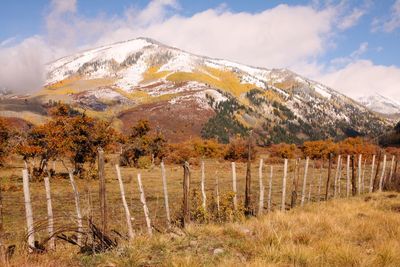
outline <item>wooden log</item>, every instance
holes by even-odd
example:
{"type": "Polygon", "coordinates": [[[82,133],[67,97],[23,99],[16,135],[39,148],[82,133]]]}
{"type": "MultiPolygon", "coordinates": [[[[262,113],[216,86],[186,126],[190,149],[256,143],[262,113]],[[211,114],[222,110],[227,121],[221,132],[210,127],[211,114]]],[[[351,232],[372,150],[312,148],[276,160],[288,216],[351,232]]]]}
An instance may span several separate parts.
{"type": "Polygon", "coordinates": [[[317,195],[318,193],[317,199],[318,203],[321,199],[321,191],[322,185],[323,169],[323,162],[322,160],[320,168],[320,172],[318,182],[318,188],[317,195]]]}
{"type": "Polygon", "coordinates": [[[106,193],[105,174],[104,169],[105,165],[104,156],[104,152],[100,147],[98,150],[98,167],[99,187],[100,211],[101,217],[101,230],[103,233],[107,233],[107,208],[106,193]]]}
{"type": "Polygon", "coordinates": [[[267,211],[270,212],[271,212],[272,208],[272,189],[273,173],[273,167],[271,164],[270,169],[269,187],[268,198],[267,207],[267,211]]]}
{"type": "Polygon", "coordinates": [[[385,154],[383,158],[383,165],[380,179],[379,184],[379,192],[382,192],[383,188],[385,174],[386,168],[387,155],[385,154]]]}
{"type": "Polygon", "coordinates": [[[299,160],[298,158],[295,162],[295,169],[293,175],[292,185],[291,200],[290,207],[293,208],[296,206],[297,200],[298,181],[299,179],[299,160]]]}
{"type": "Polygon", "coordinates": [[[284,172],[282,182],[282,194],[281,207],[281,211],[285,211],[286,207],[286,182],[287,178],[288,164],[288,159],[285,159],[284,162],[284,172]]]}
{"type": "Polygon", "coordinates": [[[232,189],[234,194],[233,199],[234,211],[236,211],[238,210],[237,193],[237,188],[236,171],[236,167],[235,162],[233,162],[231,163],[232,173],[232,189]]]}
{"type": "Polygon", "coordinates": [[[140,199],[143,206],[143,210],[144,212],[146,224],[149,236],[150,235],[152,235],[152,227],[149,212],[147,205],[144,191],[141,179],[141,175],[139,172],[137,176],[139,190],[140,194],[140,199]]]}
{"type": "Polygon", "coordinates": [[[205,170],[204,161],[201,161],[201,184],[202,200],[202,207],[205,212],[206,210],[206,200],[205,183],[205,170]]]}
{"type": "Polygon", "coordinates": [[[190,195],[189,197],[190,191],[190,172],[189,163],[185,162],[183,166],[184,171],[183,188],[183,227],[187,227],[190,223],[190,195]]]}
{"type": "Polygon", "coordinates": [[[260,159],[259,174],[259,203],[258,214],[259,216],[262,215],[264,208],[264,192],[265,190],[263,182],[263,159],[260,159]]]}
{"type": "Polygon", "coordinates": [[[346,173],[346,197],[348,198],[350,195],[350,155],[347,155],[346,173]]]}
{"type": "Polygon", "coordinates": [[[132,219],[128,205],[126,199],[125,191],[121,173],[120,168],[118,164],[115,165],[117,176],[117,177],[119,184],[120,191],[122,202],[124,208],[125,214],[128,230],[128,235],[131,240],[133,239],[135,235],[133,230],[132,223],[132,219]]]}
{"type": "Polygon", "coordinates": [[[332,159],[333,157],[331,152],[329,155],[328,175],[327,181],[326,183],[325,200],[326,202],[328,199],[329,195],[329,191],[331,176],[332,163],[332,159]]]}
{"type": "Polygon", "coordinates": [[[304,206],[305,199],[306,195],[307,179],[309,163],[309,157],[307,157],[306,160],[304,172],[303,183],[302,188],[301,205],[302,206],[304,206]]]}
{"type": "Polygon", "coordinates": [[[74,177],[72,170],[67,170],[69,171],[69,175],[70,183],[72,187],[74,195],[75,205],[76,212],[77,216],[77,224],[78,226],[77,243],[81,245],[82,237],[83,226],[82,217],[80,205],[80,198],[78,190],[75,182],[74,177]]]}
{"type": "Polygon", "coordinates": [[[373,189],[373,184],[375,172],[375,165],[376,155],[373,155],[372,159],[371,172],[369,187],[369,193],[372,193],[373,189]]]}
{"type": "Polygon", "coordinates": [[[28,171],[29,170],[25,169],[22,171],[23,179],[23,188],[25,205],[26,217],[27,226],[28,244],[28,248],[29,252],[33,252],[33,250],[35,247],[34,227],[33,224],[33,213],[32,209],[30,193],[29,184],[29,176],[28,171]]]}
{"type": "Polygon", "coordinates": [[[171,221],[169,203],[168,192],[167,185],[167,181],[165,167],[163,159],[161,162],[161,169],[163,186],[164,200],[165,207],[166,213],[167,223],[167,227],[170,228],[171,226],[171,221]]]}
{"type": "Polygon", "coordinates": [[[360,154],[358,160],[358,181],[357,192],[359,196],[361,193],[361,189],[362,173],[362,154],[360,154]]]}
{"type": "Polygon", "coordinates": [[[50,178],[51,176],[50,171],[47,171],[48,176],[44,178],[45,189],[46,195],[47,208],[48,224],[48,233],[50,238],[49,241],[49,245],[50,249],[54,249],[55,247],[54,230],[54,221],[52,204],[51,191],[50,182],[50,178]]]}
{"type": "Polygon", "coordinates": [[[334,197],[338,196],[337,195],[337,191],[338,179],[340,169],[341,155],[339,155],[337,161],[337,167],[334,180],[334,197]]]}

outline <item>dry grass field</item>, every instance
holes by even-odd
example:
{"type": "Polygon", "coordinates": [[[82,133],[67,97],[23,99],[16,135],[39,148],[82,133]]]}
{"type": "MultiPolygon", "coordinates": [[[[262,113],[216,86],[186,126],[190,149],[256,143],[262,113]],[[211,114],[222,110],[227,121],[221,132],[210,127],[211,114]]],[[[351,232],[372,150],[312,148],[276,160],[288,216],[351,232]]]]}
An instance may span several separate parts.
{"type": "MultiPolygon", "coordinates": [[[[22,162],[15,160],[7,167],[2,168],[0,172],[3,201],[3,214],[6,245],[16,244],[16,251],[10,266],[199,266],[236,266],[240,265],[267,266],[400,266],[400,227],[400,195],[392,193],[368,194],[347,200],[339,199],[317,203],[317,188],[320,171],[310,166],[308,179],[312,182],[312,202],[301,208],[299,207],[285,213],[280,212],[283,169],[282,164],[274,164],[273,190],[273,212],[259,218],[223,223],[193,224],[186,231],[167,232],[160,166],[147,170],[121,167],[129,207],[134,218],[134,230],[139,234],[135,240],[129,243],[122,240],[118,248],[109,252],[93,256],[78,255],[78,249],[60,240],[56,240],[57,250],[41,255],[27,255],[24,240],[26,228],[24,202],[22,188],[22,162]],[[146,235],[145,221],[136,178],[138,171],[141,175],[152,222],[157,231],[152,238],[146,235]]],[[[57,175],[51,182],[51,186],[56,227],[75,225],[75,205],[71,186],[68,179],[57,175]]],[[[106,176],[108,219],[109,228],[125,235],[127,231],[124,212],[114,165],[115,158],[111,155],[106,165],[106,176]]],[[[218,176],[221,197],[232,192],[231,171],[231,163],[222,161],[205,160],[207,203],[211,205],[215,197],[215,181],[218,176]]],[[[80,201],[84,218],[91,216],[99,224],[99,180],[77,179],[80,201]]],[[[40,230],[35,237],[40,241],[46,237],[46,228],[39,226],[45,224],[47,212],[44,183],[39,181],[30,183],[34,222],[40,230]]],[[[175,165],[166,165],[170,205],[172,217],[176,218],[181,211],[183,170],[181,166],[175,165]]],[[[246,167],[244,163],[237,163],[238,191],[239,202],[243,201],[246,167]]],[[[252,181],[253,203],[257,208],[258,198],[258,162],[253,162],[252,167],[252,181]]],[[[191,193],[200,192],[200,166],[191,166],[191,193]]],[[[289,205],[293,178],[293,162],[290,162],[287,184],[286,203],[289,205]]],[[[265,164],[264,170],[265,200],[267,199],[269,172],[269,164],[265,164]]],[[[300,199],[304,162],[301,162],[298,204],[300,199]]],[[[345,170],[343,170],[341,188],[342,198],[345,192],[345,170]]],[[[370,170],[367,166],[365,174],[365,185],[369,184],[370,170]]],[[[65,173],[61,163],[56,163],[56,173],[65,173]]],[[[322,174],[324,186],[328,175],[325,168],[322,174]]],[[[332,176],[336,173],[333,167],[332,176]]]]}

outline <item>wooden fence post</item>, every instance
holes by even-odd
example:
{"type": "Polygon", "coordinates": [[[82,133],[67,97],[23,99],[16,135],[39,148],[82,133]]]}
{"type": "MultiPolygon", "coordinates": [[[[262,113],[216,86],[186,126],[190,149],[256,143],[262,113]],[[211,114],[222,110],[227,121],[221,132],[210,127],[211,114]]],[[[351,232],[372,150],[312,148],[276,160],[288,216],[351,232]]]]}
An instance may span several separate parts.
{"type": "Polygon", "coordinates": [[[271,212],[272,206],[272,188],[273,172],[273,167],[271,164],[270,169],[270,173],[269,184],[268,201],[267,211],[270,212],[271,212]]]}
{"type": "Polygon", "coordinates": [[[217,211],[218,219],[220,215],[220,202],[219,187],[219,183],[218,176],[216,176],[216,197],[217,211]]]}
{"type": "Polygon", "coordinates": [[[285,211],[286,201],[286,183],[288,167],[288,159],[285,159],[284,162],[284,171],[282,185],[282,194],[281,207],[281,211],[285,211]]]}
{"type": "Polygon", "coordinates": [[[385,177],[386,165],[387,158],[386,153],[383,158],[383,165],[382,172],[379,183],[379,192],[382,192],[383,188],[384,178],[385,177]]]}
{"type": "Polygon", "coordinates": [[[126,220],[128,228],[128,235],[130,239],[133,239],[134,237],[134,232],[132,227],[131,216],[130,212],[126,199],[123,181],[122,180],[121,172],[118,164],[115,165],[115,166],[117,174],[117,178],[119,183],[121,197],[124,209],[125,210],[126,220]]]}
{"type": "Polygon", "coordinates": [[[259,216],[262,215],[264,208],[264,190],[265,190],[263,182],[263,159],[260,159],[259,174],[259,205],[258,214],[259,216]]]}
{"type": "Polygon", "coordinates": [[[33,226],[33,214],[30,195],[29,182],[29,176],[28,171],[29,170],[25,169],[22,171],[23,177],[23,188],[25,204],[26,218],[27,225],[28,243],[28,248],[29,252],[33,252],[33,250],[35,247],[34,227],[33,226]]]}
{"type": "Polygon", "coordinates": [[[337,167],[334,180],[334,197],[338,196],[337,195],[337,189],[338,179],[340,168],[341,159],[341,155],[339,155],[337,161],[337,167]]]}
{"type": "Polygon", "coordinates": [[[138,183],[140,195],[140,199],[143,206],[144,213],[147,227],[148,233],[150,235],[152,235],[152,227],[149,212],[146,202],[145,194],[144,191],[141,179],[141,174],[139,173],[138,172],[137,177],[138,183]]]}
{"type": "Polygon", "coordinates": [[[167,227],[170,228],[171,226],[171,219],[170,215],[169,202],[167,185],[167,181],[165,167],[163,159],[161,162],[161,169],[163,186],[164,200],[166,213],[167,223],[167,227]]]}
{"type": "Polygon", "coordinates": [[[300,167],[299,166],[300,159],[296,159],[295,162],[295,169],[293,174],[292,189],[291,196],[291,200],[290,207],[293,208],[296,206],[297,202],[297,194],[299,178],[300,167]]]}
{"type": "Polygon", "coordinates": [[[350,195],[350,155],[347,155],[347,159],[346,172],[346,197],[348,198],[350,195]]]}
{"type": "Polygon", "coordinates": [[[306,201],[311,202],[312,192],[313,185],[312,187],[313,181],[315,181],[316,176],[315,175],[315,161],[313,161],[312,176],[310,177],[312,177],[309,182],[309,189],[308,200],[306,201]]]}
{"type": "Polygon", "coordinates": [[[357,192],[359,196],[361,193],[361,188],[362,172],[362,154],[360,154],[358,160],[358,183],[357,192]]]}
{"type": "Polygon", "coordinates": [[[321,194],[322,182],[323,170],[323,166],[324,162],[322,160],[320,168],[320,172],[318,182],[318,194],[317,201],[319,202],[321,199],[321,194]]]}
{"type": "Polygon", "coordinates": [[[379,173],[381,162],[382,153],[380,150],[378,155],[377,162],[377,166],[376,168],[375,175],[373,183],[373,192],[376,192],[374,191],[379,190],[379,180],[377,179],[379,179],[378,175],[379,177],[379,173]]]}
{"type": "Polygon", "coordinates": [[[83,226],[81,211],[80,204],[80,198],[78,190],[76,186],[72,170],[69,170],[68,169],[70,182],[73,190],[74,195],[76,212],[77,216],[78,231],[77,238],[77,243],[81,245],[81,241],[83,226]]]}
{"type": "Polygon", "coordinates": [[[355,156],[353,155],[351,155],[352,178],[352,196],[355,196],[357,193],[357,183],[355,173],[355,156]]]}
{"type": "Polygon", "coordinates": [[[232,189],[234,194],[233,199],[234,211],[237,211],[238,209],[237,194],[236,171],[236,167],[235,162],[233,162],[231,163],[232,173],[232,189]]]}
{"type": "Polygon", "coordinates": [[[190,195],[190,172],[189,163],[186,161],[183,166],[184,170],[183,189],[183,227],[187,227],[190,223],[190,199],[189,193],[190,195]]]}
{"type": "Polygon", "coordinates": [[[364,194],[365,188],[365,180],[366,164],[367,160],[365,157],[362,171],[361,187],[361,193],[364,194]]]}
{"type": "Polygon", "coordinates": [[[205,169],[204,162],[202,159],[201,164],[201,184],[202,200],[202,206],[204,211],[206,211],[206,200],[205,183],[205,169]]]}
{"type": "Polygon", "coordinates": [[[253,211],[251,193],[251,136],[249,137],[248,146],[248,155],[246,172],[245,195],[245,201],[244,205],[245,211],[244,211],[246,216],[250,216],[253,215],[253,211]]]}
{"type": "Polygon", "coordinates": [[[304,173],[303,182],[302,192],[301,201],[301,206],[303,206],[305,201],[306,190],[307,180],[308,171],[309,163],[309,157],[307,157],[306,160],[304,173]]]}
{"type": "Polygon", "coordinates": [[[342,156],[339,163],[340,167],[339,168],[338,186],[338,194],[340,198],[341,196],[341,187],[342,171],[342,164],[343,166],[342,161],[343,161],[342,156]]]}
{"type": "Polygon", "coordinates": [[[326,184],[325,201],[327,201],[329,196],[329,191],[331,175],[332,161],[332,153],[330,153],[329,156],[328,174],[328,176],[326,184]]]}
{"type": "Polygon", "coordinates": [[[393,154],[392,158],[389,177],[389,182],[393,181],[392,180],[395,164],[395,157],[393,154]]]}
{"type": "Polygon", "coordinates": [[[101,229],[104,234],[107,232],[107,209],[106,204],[107,206],[106,199],[106,190],[104,166],[105,165],[104,158],[104,152],[100,147],[98,150],[98,167],[99,187],[100,211],[101,217],[101,229]]]}
{"type": "Polygon", "coordinates": [[[374,174],[375,170],[374,171],[375,165],[376,155],[373,155],[372,162],[371,173],[369,187],[369,193],[372,193],[373,189],[374,174]]]}
{"type": "Polygon", "coordinates": [[[54,234],[54,221],[52,205],[51,192],[50,182],[50,178],[51,176],[50,171],[47,171],[48,176],[46,177],[44,177],[44,181],[46,194],[47,207],[48,221],[48,232],[50,239],[49,238],[49,243],[50,249],[54,249],[55,247],[55,241],[53,236],[54,234]]]}

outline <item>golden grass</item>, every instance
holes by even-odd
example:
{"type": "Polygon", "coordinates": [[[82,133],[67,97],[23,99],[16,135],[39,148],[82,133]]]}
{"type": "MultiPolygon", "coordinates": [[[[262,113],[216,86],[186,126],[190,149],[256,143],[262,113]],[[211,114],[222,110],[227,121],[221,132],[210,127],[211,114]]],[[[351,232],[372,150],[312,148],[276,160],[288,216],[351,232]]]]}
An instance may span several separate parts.
{"type": "Polygon", "coordinates": [[[143,74],[143,78],[142,83],[145,83],[151,81],[160,79],[165,77],[172,72],[168,71],[159,71],[160,66],[152,66],[147,69],[147,71],[143,74]]]}

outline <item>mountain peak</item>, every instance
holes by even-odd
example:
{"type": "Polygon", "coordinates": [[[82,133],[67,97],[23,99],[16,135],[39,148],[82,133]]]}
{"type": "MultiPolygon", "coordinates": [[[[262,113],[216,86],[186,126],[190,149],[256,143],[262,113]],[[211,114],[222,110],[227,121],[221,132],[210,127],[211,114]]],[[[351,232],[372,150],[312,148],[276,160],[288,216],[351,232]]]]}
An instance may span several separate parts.
{"type": "Polygon", "coordinates": [[[389,98],[379,93],[375,92],[374,94],[368,96],[362,97],[358,99],[360,103],[364,105],[371,110],[377,112],[384,114],[390,115],[391,114],[396,114],[400,113],[400,103],[395,100],[389,98]]]}

